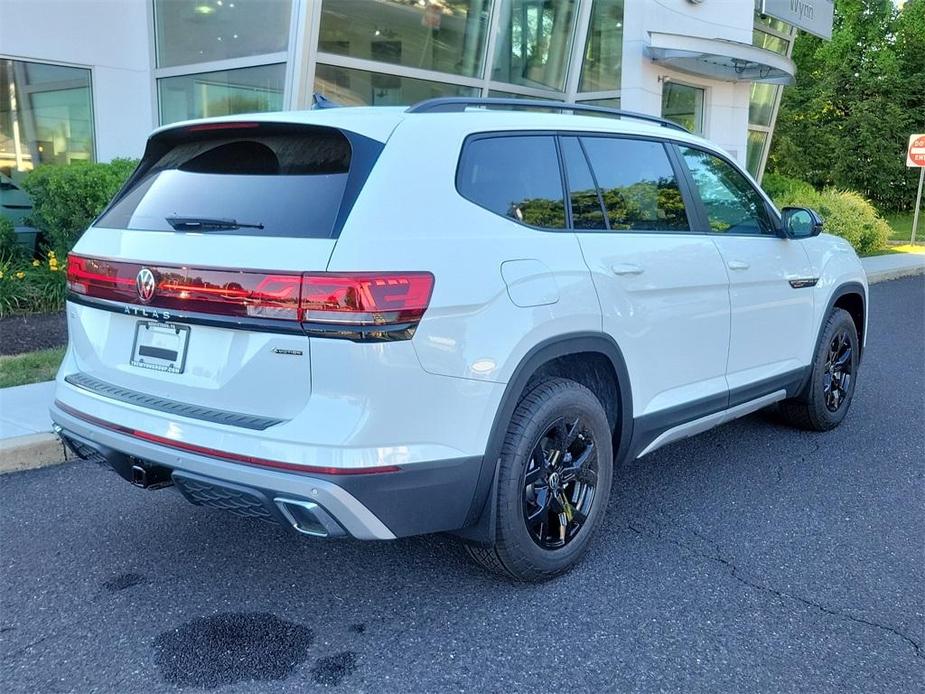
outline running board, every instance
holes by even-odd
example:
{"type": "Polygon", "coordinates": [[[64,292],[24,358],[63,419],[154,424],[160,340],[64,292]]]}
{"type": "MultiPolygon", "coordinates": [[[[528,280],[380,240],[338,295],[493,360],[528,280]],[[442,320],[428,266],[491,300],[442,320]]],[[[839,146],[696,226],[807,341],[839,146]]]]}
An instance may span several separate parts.
{"type": "Polygon", "coordinates": [[[662,433],[639,453],[638,459],[670,443],[702,433],[722,424],[752,413],[787,397],[787,392],[784,388],[772,393],[736,406],[674,427],[662,433]]]}

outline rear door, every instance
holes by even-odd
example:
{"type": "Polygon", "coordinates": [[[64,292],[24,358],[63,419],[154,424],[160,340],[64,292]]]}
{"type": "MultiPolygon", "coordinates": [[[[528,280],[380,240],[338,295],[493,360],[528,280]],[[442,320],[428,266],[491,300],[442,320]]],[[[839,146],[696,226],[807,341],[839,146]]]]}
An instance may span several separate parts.
{"type": "Polygon", "coordinates": [[[782,238],[777,235],[775,218],[765,199],[739,170],[725,159],[701,149],[681,146],[678,151],[689,173],[700,202],[697,226],[710,236],[723,257],[730,278],[731,332],[727,376],[734,405],[800,380],[802,368],[809,363],[814,342],[813,271],[802,241],[782,238]]]}
{"type": "Polygon", "coordinates": [[[347,212],[382,145],[355,134],[324,127],[283,123],[201,123],[160,133],[152,138],[138,170],[118,197],[78,242],[69,261],[69,326],[72,349],[79,371],[68,376],[72,384],[111,397],[156,408],[185,406],[256,415],[268,419],[289,419],[305,406],[311,387],[309,341],[300,325],[301,272],[325,270],[347,212]]]}
{"type": "Polygon", "coordinates": [[[622,349],[631,375],[635,417],[646,417],[658,429],[725,408],[727,391],[725,372],[729,335],[729,304],[727,275],[720,255],[709,236],[693,233],[680,183],[675,174],[668,148],[662,141],[618,136],[562,136],[560,140],[572,205],[572,220],[602,305],[604,331],[612,335],[622,349]]]}

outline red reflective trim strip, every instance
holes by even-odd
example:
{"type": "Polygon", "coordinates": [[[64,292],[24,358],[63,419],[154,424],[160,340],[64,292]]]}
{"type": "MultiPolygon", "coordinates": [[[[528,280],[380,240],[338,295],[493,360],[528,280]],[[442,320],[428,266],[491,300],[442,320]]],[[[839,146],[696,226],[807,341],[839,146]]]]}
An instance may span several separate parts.
{"type": "Polygon", "coordinates": [[[231,462],[261,467],[311,474],[342,475],[374,474],[396,472],[401,469],[397,466],[383,466],[360,468],[344,468],[312,466],[262,459],[250,456],[208,448],[163,437],[112,423],[78,411],[56,399],[54,404],[63,411],[73,416],[106,429],[170,448],[231,462]]]}
{"type": "Polygon", "coordinates": [[[254,128],[259,127],[259,123],[255,122],[230,122],[226,123],[211,123],[189,126],[183,130],[187,132],[195,132],[219,130],[249,128],[254,128]]]}

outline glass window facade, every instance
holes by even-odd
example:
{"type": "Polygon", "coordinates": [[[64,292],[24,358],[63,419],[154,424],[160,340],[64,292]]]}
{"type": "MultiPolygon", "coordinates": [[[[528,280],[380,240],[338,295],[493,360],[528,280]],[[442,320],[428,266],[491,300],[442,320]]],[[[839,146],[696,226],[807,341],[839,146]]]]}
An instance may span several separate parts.
{"type": "Polygon", "coordinates": [[[76,161],[90,161],[94,159],[94,144],[90,70],[86,69],[4,59],[0,61],[0,171],[5,177],[14,178],[40,164],[66,164],[76,161]]]}
{"type": "Polygon", "coordinates": [[[285,77],[285,64],[274,64],[238,69],[165,78],[158,80],[159,105],[161,122],[165,124],[182,120],[260,111],[274,111],[282,109],[285,77]]]}
{"type": "Polygon", "coordinates": [[[405,0],[323,0],[318,49],[322,52],[392,64],[468,76],[481,75],[484,49],[490,18],[491,0],[441,0],[437,2],[409,2],[405,0]]]}
{"type": "Polygon", "coordinates": [[[592,7],[591,17],[582,61],[579,91],[590,92],[616,90],[620,89],[622,66],[623,31],[624,0],[595,0],[592,7]]]}
{"type": "Polygon", "coordinates": [[[166,67],[214,61],[280,52],[287,49],[292,6],[290,0],[154,0],[157,67],[166,67]]]}
{"type": "Polygon", "coordinates": [[[578,2],[574,0],[498,0],[503,3],[495,49],[492,77],[496,81],[536,88],[547,88],[559,91],[564,89],[574,31],[578,2]]]}
{"type": "Polygon", "coordinates": [[[683,126],[693,133],[703,134],[704,89],[670,81],[663,84],[662,99],[662,116],[683,126]]]}
{"type": "Polygon", "coordinates": [[[316,70],[314,90],[333,102],[344,105],[404,105],[431,98],[446,96],[477,96],[480,91],[476,88],[466,87],[440,82],[422,80],[388,74],[371,72],[319,64],[316,70]]]}

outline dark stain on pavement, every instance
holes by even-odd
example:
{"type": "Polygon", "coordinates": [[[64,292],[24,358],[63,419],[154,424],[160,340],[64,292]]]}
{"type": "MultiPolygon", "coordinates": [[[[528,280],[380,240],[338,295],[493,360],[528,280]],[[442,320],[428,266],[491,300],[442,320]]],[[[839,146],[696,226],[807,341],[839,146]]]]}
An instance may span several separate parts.
{"type": "Polygon", "coordinates": [[[317,660],[311,670],[312,680],[317,684],[329,686],[336,686],[346,677],[355,671],[357,658],[356,654],[351,651],[346,651],[317,660]]]}
{"type": "Polygon", "coordinates": [[[366,625],[363,623],[357,623],[350,625],[349,630],[353,633],[357,634],[361,634],[365,633],[366,629],[366,625]]]}
{"type": "Polygon", "coordinates": [[[144,575],[136,573],[125,573],[114,577],[106,581],[102,584],[105,589],[111,592],[116,592],[148,582],[144,575]]]}
{"type": "Polygon", "coordinates": [[[309,649],[314,639],[313,631],[305,626],[281,619],[269,613],[224,613],[192,620],[176,629],[161,633],[154,639],[155,661],[165,682],[179,686],[208,689],[250,680],[266,681],[281,680],[289,676],[297,665],[307,659],[309,649]]]}

